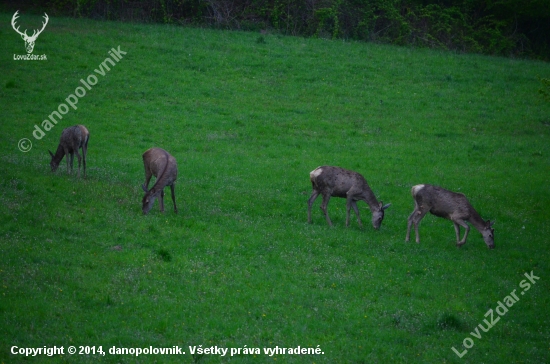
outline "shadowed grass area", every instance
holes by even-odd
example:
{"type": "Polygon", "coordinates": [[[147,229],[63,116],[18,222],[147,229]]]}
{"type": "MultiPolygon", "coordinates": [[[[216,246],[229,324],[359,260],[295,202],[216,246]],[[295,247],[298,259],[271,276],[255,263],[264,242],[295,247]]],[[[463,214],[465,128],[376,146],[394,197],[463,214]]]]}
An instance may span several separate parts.
{"type": "MultiPolygon", "coordinates": [[[[0,14],[2,50],[0,148],[0,227],[0,360],[7,362],[24,361],[23,357],[10,354],[11,347],[101,346],[107,354],[27,358],[27,362],[195,362],[188,346],[236,348],[322,348],[323,355],[238,355],[238,362],[330,363],[397,362],[544,362],[548,360],[550,281],[548,244],[550,153],[549,104],[538,97],[539,78],[550,73],[549,64],[357,43],[265,35],[260,43],[257,33],[229,32],[156,25],[142,25],[53,18],[36,43],[34,54],[47,54],[48,61],[14,61],[11,54],[24,54],[23,41],[9,27],[10,14],[0,14]],[[452,222],[427,216],[420,225],[422,243],[405,243],[406,221],[414,206],[409,189],[417,183],[431,183],[464,193],[484,219],[495,219],[495,250],[488,251],[479,232],[472,229],[466,246],[455,248],[452,222]],[[312,224],[307,224],[307,200],[312,192],[308,172],[327,163],[363,173],[378,199],[391,204],[380,231],[372,230],[368,207],[360,206],[365,229],[359,229],[354,218],[345,229],[345,200],[333,198],[328,208],[334,227],[329,229],[316,200],[312,224]],[[147,217],[140,213],[144,174],[141,154],[153,145],[168,150],[178,161],[176,192],[179,214],[174,214],[168,194],[166,213],[160,214],[157,202],[147,217]],[[65,159],[56,173],[50,173],[48,149],[55,150],[63,127],[83,123],[90,131],[87,180],[66,175],[65,159]],[[38,141],[31,134],[91,74],[99,81],[38,141]],[[480,340],[470,334],[513,289],[525,293],[480,340]],[[185,356],[139,356],[108,354],[109,347],[169,347],[182,346],[185,356]],[[96,72],[114,47],[127,53],[102,76],[96,72]],[[518,286],[530,271],[541,278],[527,292],[518,286]],[[451,349],[465,350],[461,343],[468,337],[475,343],[461,360],[451,349]],[[21,138],[30,138],[33,148],[25,154],[16,148],[21,138]]],[[[201,363],[227,363],[231,358],[204,354],[201,363]]]]}

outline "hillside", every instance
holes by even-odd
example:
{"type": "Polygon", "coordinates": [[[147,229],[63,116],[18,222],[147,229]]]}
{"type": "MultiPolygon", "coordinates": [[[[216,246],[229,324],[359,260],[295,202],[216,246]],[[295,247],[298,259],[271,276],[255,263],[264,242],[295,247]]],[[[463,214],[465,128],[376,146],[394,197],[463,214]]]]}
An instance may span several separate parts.
{"type": "MultiPolygon", "coordinates": [[[[26,53],[22,39],[10,27],[11,12],[0,14],[1,59],[0,192],[0,253],[0,362],[185,362],[380,363],[384,362],[423,363],[540,363],[549,361],[550,254],[548,247],[550,212],[550,104],[539,97],[540,78],[550,75],[550,65],[546,63],[339,41],[167,26],[53,18],[37,40],[33,54],[48,56],[44,61],[13,60],[26,53]],[[429,215],[420,224],[421,243],[405,243],[407,218],[414,208],[410,187],[422,182],[464,193],[483,218],[495,220],[495,250],[487,250],[480,233],[472,228],[466,245],[457,249],[452,222],[429,215]],[[320,165],[341,166],[363,174],[379,200],[391,204],[379,231],[370,225],[371,212],[363,202],[359,204],[364,228],[360,230],[354,217],[345,228],[345,199],[332,198],[328,208],[334,226],[329,228],[316,200],[312,224],[307,223],[307,201],[312,191],[308,173],[320,165]],[[159,213],[158,201],[148,215],[142,215],[143,152],[154,146],[168,150],[178,161],[176,192],[179,214],[174,214],[168,188],[165,197],[166,213],[159,213]],[[90,131],[86,179],[67,174],[65,158],[56,173],[50,171],[48,150],[55,152],[63,128],[83,123],[90,131]],[[181,347],[186,354],[134,356],[111,348],[169,348],[181,347]],[[14,348],[64,347],[65,354],[27,358],[11,353],[14,348]],[[66,354],[70,346],[101,347],[104,354],[66,354]],[[226,355],[190,353],[199,345],[228,350],[226,355]],[[324,353],[288,354],[299,346],[324,353]],[[499,319],[486,333],[487,325],[489,309],[499,319]]],[[[21,23],[40,25],[41,17],[21,16],[21,23]]]]}

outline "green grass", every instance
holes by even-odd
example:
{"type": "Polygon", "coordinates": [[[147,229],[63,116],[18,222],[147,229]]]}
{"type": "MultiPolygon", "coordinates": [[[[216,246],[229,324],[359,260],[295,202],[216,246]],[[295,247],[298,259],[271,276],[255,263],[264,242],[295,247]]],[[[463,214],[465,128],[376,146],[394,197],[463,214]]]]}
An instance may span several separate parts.
{"type": "MultiPolygon", "coordinates": [[[[34,54],[47,54],[48,61],[13,61],[13,54],[25,54],[22,39],[8,26],[12,14],[0,14],[1,65],[0,182],[0,362],[102,362],[301,363],[542,363],[550,360],[550,256],[548,246],[550,211],[550,104],[539,97],[540,79],[550,74],[548,63],[391,47],[372,44],[287,37],[250,33],[53,18],[36,42],[34,54]],[[452,222],[428,216],[421,222],[421,244],[404,242],[407,218],[414,207],[409,188],[417,183],[431,183],[465,193],[483,218],[496,220],[495,250],[487,249],[480,234],[473,229],[465,246],[456,249],[452,222]],[[333,198],[328,208],[335,227],[329,229],[316,201],[311,225],[307,223],[307,200],[311,192],[308,172],[325,163],[362,172],[380,200],[391,204],[380,231],[372,229],[368,207],[361,205],[364,230],[354,221],[345,228],[345,200],[333,198]],[[179,214],[174,214],[168,192],[165,215],[160,213],[157,202],[147,217],[141,214],[142,152],[153,146],[163,147],[177,158],[179,174],[176,190],[179,214]],[[56,173],[50,173],[48,149],[55,150],[63,128],[79,123],[90,129],[87,180],[66,175],[65,159],[56,173]],[[70,346],[135,347],[184,347],[185,356],[84,355],[25,358],[9,354],[12,347],[70,346]],[[34,126],[49,116],[108,55],[109,49],[119,47],[128,53],[64,117],[40,141],[31,137],[34,126]],[[463,351],[462,343],[483,319],[486,312],[514,290],[531,270],[541,279],[497,322],[460,360],[450,347],[463,351]],[[320,347],[324,355],[287,355],[191,356],[188,346],[235,348],[320,347]],[[28,137],[34,145],[27,154],[17,150],[19,139],[28,137]]],[[[40,17],[26,16],[29,21],[40,22],[40,17]]]]}

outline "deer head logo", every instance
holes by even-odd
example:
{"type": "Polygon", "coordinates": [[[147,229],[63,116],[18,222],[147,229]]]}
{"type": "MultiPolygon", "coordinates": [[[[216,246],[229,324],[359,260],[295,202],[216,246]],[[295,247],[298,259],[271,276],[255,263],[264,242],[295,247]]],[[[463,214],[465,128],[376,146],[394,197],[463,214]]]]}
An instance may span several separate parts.
{"type": "Polygon", "coordinates": [[[45,21],[43,24],[42,29],[38,30],[33,30],[33,34],[29,37],[26,33],[27,29],[23,32],[19,31],[19,27],[16,28],[16,21],[18,17],[18,11],[16,11],[12,18],[11,24],[14,30],[19,34],[20,34],[25,43],[25,47],[28,54],[32,53],[34,48],[35,42],[39,34],[43,31],[47,24],[49,19],[46,12],[44,16],[45,21]]]}

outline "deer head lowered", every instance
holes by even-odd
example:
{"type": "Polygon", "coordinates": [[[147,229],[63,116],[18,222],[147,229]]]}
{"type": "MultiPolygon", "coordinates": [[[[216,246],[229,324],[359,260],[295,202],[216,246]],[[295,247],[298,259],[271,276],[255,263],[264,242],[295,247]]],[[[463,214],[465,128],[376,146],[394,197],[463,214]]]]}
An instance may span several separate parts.
{"type": "Polygon", "coordinates": [[[44,16],[45,22],[41,23],[43,24],[42,29],[38,30],[33,30],[33,34],[29,37],[26,33],[27,29],[23,32],[19,31],[19,27],[16,28],[16,21],[18,17],[18,11],[16,11],[12,18],[11,24],[14,30],[19,34],[20,34],[25,43],[25,47],[28,54],[32,53],[34,48],[35,42],[40,33],[43,31],[47,24],[49,19],[46,12],[44,16]]]}

